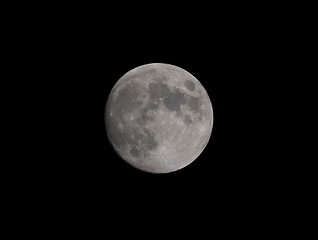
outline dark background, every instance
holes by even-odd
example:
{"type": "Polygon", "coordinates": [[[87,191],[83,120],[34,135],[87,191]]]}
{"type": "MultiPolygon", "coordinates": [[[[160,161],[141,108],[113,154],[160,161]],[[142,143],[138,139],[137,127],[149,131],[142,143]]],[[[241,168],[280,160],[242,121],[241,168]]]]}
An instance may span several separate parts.
{"type": "MultiPolygon", "coordinates": [[[[14,206],[5,208],[18,213],[10,216],[25,223],[34,217],[44,225],[52,226],[54,232],[62,225],[74,234],[91,225],[94,231],[100,229],[106,234],[113,229],[117,233],[144,233],[151,228],[153,234],[167,233],[170,229],[187,233],[192,229],[198,233],[204,228],[214,235],[214,229],[220,229],[222,235],[228,233],[250,232],[258,227],[265,228],[258,233],[267,233],[270,228],[280,229],[286,218],[294,219],[294,204],[289,200],[297,198],[294,187],[302,187],[296,180],[301,178],[296,171],[291,171],[289,166],[295,166],[283,151],[285,119],[280,117],[286,106],[290,106],[290,98],[284,98],[285,87],[279,87],[283,80],[290,84],[285,72],[293,73],[293,69],[286,68],[286,59],[294,59],[294,48],[290,39],[295,39],[294,27],[303,28],[297,19],[293,21],[287,15],[298,16],[296,11],[289,11],[287,6],[253,6],[240,3],[236,5],[225,2],[223,6],[209,5],[196,8],[192,1],[188,7],[185,3],[175,9],[162,2],[155,2],[156,6],[140,6],[139,12],[123,3],[117,9],[112,6],[88,6],[86,2],[82,4],[46,6],[26,2],[27,7],[15,3],[11,14],[3,20],[9,31],[2,36],[11,44],[3,44],[3,48],[11,54],[6,60],[12,68],[9,80],[14,85],[12,95],[6,99],[5,106],[18,97],[18,129],[27,129],[13,134],[13,154],[9,160],[12,170],[1,169],[10,176],[4,178],[4,184],[9,190],[9,194],[3,194],[14,206]],[[133,168],[117,155],[108,140],[104,122],[104,112],[108,96],[115,83],[126,73],[136,67],[149,63],[167,63],[183,68],[199,80],[207,91],[213,107],[214,121],[211,137],[202,154],[192,163],[179,171],[166,174],[151,174],[133,168]],[[55,224],[48,224],[45,219],[49,219],[55,224]],[[133,223],[139,225],[128,230],[133,223]]],[[[32,226],[40,230],[38,223],[32,226]]],[[[293,152],[290,148],[285,151],[293,152]]]]}
{"type": "Polygon", "coordinates": [[[61,154],[56,164],[57,172],[61,174],[63,180],[80,188],[84,185],[89,189],[102,188],[106,185],[112,189],[149,189],[163,191],[175,191],[172,189],[188,189],[190,185],[193,189],[207,188],[203,191],[214,189],[223,192],[227,188],[241,189],[242,186],[250,185],[254,187],[255,181],[263,172],[263,152],[258,152],[258,135],[259,127],[255,123],[261,118],[256,111],[259,105],[253,97],[259,93],[259,82],[264,77],[257,54],[263,54],[258,50],[254,50],[253,46],[257,47],[257,43],[250,43],[247,39],[241,40],[238,35],[243,34],[242,30],[224,34],[220,28],[217,33],[193,32],[177,38],[175,32],[160,34],[156,31],[150,35],[134,32],[126,36],[102,33],[89,28],[86,33],[82,30],[78,35],[71,35],[70,39],[62,42],[60,48],[52,50],[55,78],[53,82],[57,88],[56,96],[58,109],[55,113],[58,123],[59,142],[56,147],[57,155],[61,154]],[[212,103],[214,115],[214,122],[210,141],[200,156],[191,164],[180,171],[162,175],[149,174],[133,168],[116,154],[108,140],[104,124],[104,111],[108,95],[114,85],[122,75],[134,68],[144,64],[157,62],[171,64],[181,67],[196,77],[206,89],[212,103]]]}
{"type": "Polygon", "coordinates": [[[230,13],[227,7],[220,14],[215,8],[194,21],[194,15],[184,14],[173,21],[161,22],[165,14],[155,17],[150,14],[138,23],[131,23],[129,19],[113,18],[108,11],[99,14],[95,12],[70,10],[55,12],[50,15],[45,11],[28,17],[29,21],[21,21],[15,29],[19,34],[15,48],[19,53],[18,60],[26,66],[18,70],[26,76],[25,85],[32,88],[36,94],[29,96],[33,101],[31,105],[36,115],[28,113],[22,116],[31,118],[34,125],[26,127],[32,132],[33,128],[40,129],[36,144],[28,150],[27,156],[35,156],[21,164],[21,170],[27,181],[21,183],[29,195],[33,192],[53,202],[74,209],[74,213],[79,214],[80,205],[91,206],[94,211],[109,211],[114,207],[121,209],[144,208],[155,214],[163,210],[159,206],[166,206],[175,209],[191,206],[194,211],[202,206],[212,214],[214,210],[238,209],[267,199],[266,191],[282,191],[285,179],[278,187],[275,183],[282,169],[273,150],[280,146],[270,140],[277,137],[270,134],[270,126],[275,120],[275,112],[267,105],[272,93],[267,89],[275,90],[277,81],[281,76],[274,71],[281,67],[281,58],[284,53],[285,39],[280,37],[285,28],[284,24],[268,22],[269,16],[259,17],[259,10],[248,15],[237,12],[234,7],[230,13]],[[104,123],[104,112],[108,96],[115,83],[126,73],[136,67],[149,63],[166,63],[181,67],[196,77],[206,89],[213,106],[214,122],[211,137],[204,151],[193,163],[179,171],[167,174],[150,174],[133,168],[117,155],[108,140],[104,123]],[[153,22],[154,17],[161,21],[153,22]]]}
{"type": "MultiPolygon", "coordinates": [[[[113,25],[105,20],[101,25],[97,19],[80,21],[69,20],[44,24],[42,31],[35,29],[33,33],[38,34],[38,39],[31,38],[32,45],[36,47],[36,63],[40,70],[38,74],[45,79],[41,93],[50,103],[49,119],[52,123],[49,128],[54,144],[52,153],[53,159],[48,168],[59,174],[64,181],[72,183],[73,179],[92,188],[102,187],[106,182],[111,183],[137,186],[143,188],[144,183],[154,181],[154,184],[171,184],[171,181],[195,182],[199,185],[214,184],[217,188],[221,186],[232,186],[238,183],[247,184],[255,184],[250,180],[262,174],[262,163],[258,160],[263,158],[264,152],[257,152],[260,127],[257,123],[263,116],[259,111],[259,106],[264,102],[255,100],[262,91],[262,87],[267,81],[266,61],[271,49],[271,44],[264,31],[257,31],[262,23],[251,25],[224,20],[217,23],[206,24],[204,28],[188,25],[166,29],[161,25],[150,27],[122,25],[113,25]],[[194,162],[184,169],[170,174],[158,175],[149,174],[133,168],[122,160],[115,152],[108,140],[104,123],[104,112],[107,98],[114,84],[127,72],[136,67],[150,63],[168,63],[182,68],[194,75],[206,89],[212,103],[214,115],[213,131],[209,142],[202,154],[194,162]]],[[[28,30],[27,35],[32,36],[33,32],[28,30]]]]}

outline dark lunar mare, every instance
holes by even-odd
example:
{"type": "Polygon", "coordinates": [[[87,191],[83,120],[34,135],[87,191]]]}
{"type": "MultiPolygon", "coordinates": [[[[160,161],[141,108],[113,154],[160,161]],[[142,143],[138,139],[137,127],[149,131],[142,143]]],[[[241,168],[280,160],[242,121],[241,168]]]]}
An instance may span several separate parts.
{"type": "Polygon", "coordinates": [[[150,83],[148,89],[150,97],[154,99],[158,98],[162,98],[166,96],[170,93],[168,86],[163,83],[161,82],[163,81],[159,81],[155,83],[150,83]]]}
{"type": "MultiPolygon", "coordinates": [[[[149,88],[148,89],[151,100],[148,106],[151,106],[151,103],[157,102],[161,101],[157,99],[163,98],[162,102],[167,110],[176,113],[176,116],[182,118],[183,122],[187,125],[193,124],[193,122],[190,116],[186,115],[183,116],[181,112],[181,105],[188,105],[191,111],[197,115],[199,121],[202,119],[202,113],[201,106],[202,102],[200,98],[191,96],[181,92],[178,88],[174,87],[171,91],[166,84],[163,83],[161,78],[154,83],[149,84],[149,88]]],[[[195,84],[191,82],[194,85],[195,84]]]]}
{"type": "Polygon", "coordinates": [[[176,114],[180,113],[180,109],[181,105],[186,103],[186,99],[185,94],[180,92],[177,88],[173,88],[173,93],[166,84],[165,85],[161,79],[159,80],[158,80],[154,83],[150,83],[148,89],[151,100],[151,102],[159,101],[161,101],[157,99],[163,99],[163,103],[168,111],[174,111],[178,113],[176,114]]]}
{"type": "Polygon", "coordinates": [[[181,105],[182,104],[186,104],[186,101],[185,94],[181,93],[179,90],[175,90],[175,93],[170,92],[166,97],[164,100],[164,103],[166,107],[168,110],[177,112],[178,115],[180,113],[181,105]]]}
{"type": "Polygon", "coordinates": [[[195,85],[192,81],[188,80],[187,79],[184,83],[184,84],[188,90],[193,91],[195,90],[195,85]]]}
{"type": "Polygon", "coordinates": [[[190,116],[189,115],[185,115],[183,121],[186,125],[189,125],[193,123],[193,122],[190,116]]]}
{"type": "Polygon", "coordinates": [[[202,100],[198,97],[189,96],[188,103],[188,105],[193,112],[198,115],[198,120],[201,120],[203,115],[201,107],[202,104],[202,100]]]}
{"type": "Polygon", "coordinates": [[[196,113],[200,113],[201,108],[200,110],[200,108],[202,103],[200,99],[197,97],[190,96],[188,102],[189,107],[196,113]]]}

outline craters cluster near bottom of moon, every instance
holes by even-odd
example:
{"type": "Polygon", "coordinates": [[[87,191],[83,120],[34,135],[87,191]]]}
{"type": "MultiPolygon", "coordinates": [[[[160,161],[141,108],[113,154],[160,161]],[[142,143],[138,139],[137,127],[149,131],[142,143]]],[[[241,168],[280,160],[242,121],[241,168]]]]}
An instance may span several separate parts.
{"type": "Polygon", "coordinates": [[[178,170],[188,165],[192,162],[199,156],[206,146],[211,134],[213,122],[213,117],[212,106],[207,93],[199,81],[194,78],[191,74],[180,68],[169,64],[148,64],[136,68],[128,72],[116,83],[109,96],[107,101],[105,113],[105,121],[108,138],[118,154],[128,163],[134,167],[141,170],[154,173],[166,173],[178,170]]]}

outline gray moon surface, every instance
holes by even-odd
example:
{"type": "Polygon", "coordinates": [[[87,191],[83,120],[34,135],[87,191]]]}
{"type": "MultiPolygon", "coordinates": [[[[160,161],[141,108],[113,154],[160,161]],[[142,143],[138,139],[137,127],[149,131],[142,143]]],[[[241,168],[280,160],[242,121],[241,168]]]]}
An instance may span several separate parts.
{"type": "Polygon", "coordinates": [[[179,67],[173,65],[160,63],[153,63],[140,66],[129,71],[119,79],[109,94],[105,111],[105,123],[107,135],[114,149],[127,163],[140,170],[152,173],[167,173],[179,170],[193,162],[204,150],[210,138],[213,124],[213,113],[211,101],[206,91],[202,85],[193,75],[179,67]]]}

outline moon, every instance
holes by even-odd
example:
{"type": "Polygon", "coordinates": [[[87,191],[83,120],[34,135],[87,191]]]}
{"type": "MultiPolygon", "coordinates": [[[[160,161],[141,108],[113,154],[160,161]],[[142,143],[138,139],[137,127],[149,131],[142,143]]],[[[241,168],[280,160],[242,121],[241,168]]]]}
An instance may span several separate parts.
{"type": "Polygon", "coordinates": [[[167,173],[179,170],[187,166],[197,158],[205,148],[210,138],[213,124],[213,115],[212,104],[206,91],[202,85],[195,77],[185,70],[174,65],[159,63],[153,63],[140,66],[129,71],[118,80],[108,96],[105,112],[105,125],[108,138],[114,149],[127,163],[140,170],[152,173],[167,173]]]}

